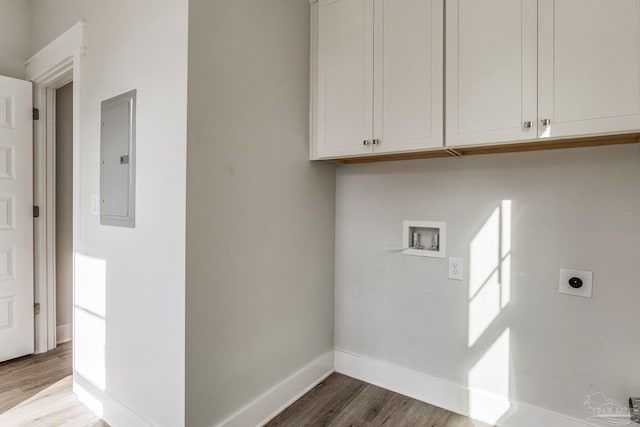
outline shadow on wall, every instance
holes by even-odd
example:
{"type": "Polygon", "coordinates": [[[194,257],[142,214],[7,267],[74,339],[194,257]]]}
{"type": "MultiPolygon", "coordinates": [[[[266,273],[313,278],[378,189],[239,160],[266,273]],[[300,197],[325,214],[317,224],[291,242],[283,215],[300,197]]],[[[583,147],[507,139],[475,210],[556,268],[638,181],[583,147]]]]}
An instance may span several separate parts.
{"type": "Polygon", "coordinates": [[[512,204],[511,200],[503,200],[492,213],[470,243],[469,259],[468,347],[475,361],[467,372],[468,404],[471,417],[494,425],[505,416],[511,407],[510,396],[510,347],[511,329],[498,324],[500,318],[510,301],[511,293],[511,226],[512,204]]]}

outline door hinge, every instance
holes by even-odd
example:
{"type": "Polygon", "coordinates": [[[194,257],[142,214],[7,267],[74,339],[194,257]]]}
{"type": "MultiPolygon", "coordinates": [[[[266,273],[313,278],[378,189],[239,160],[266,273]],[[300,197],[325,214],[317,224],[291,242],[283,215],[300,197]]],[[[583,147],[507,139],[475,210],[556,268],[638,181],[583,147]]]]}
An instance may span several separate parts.
{"type": "Polygon", "coordinates": [[[40,215],[40,210],[39,206],[33,206],[33,216],[34,218],[38,218],[40,215]]]}
{"type": "Polygon", "coordinates": [[[39,120],[40,116],[40,114],[39,109],[35,108],[33,108],[33,120],[39,120]]]}
{"type": "Polygon", "coordinates": [[[34,313],[35,315],[39,315],[40,313],[40,303],[34,303],[34,313]]]}

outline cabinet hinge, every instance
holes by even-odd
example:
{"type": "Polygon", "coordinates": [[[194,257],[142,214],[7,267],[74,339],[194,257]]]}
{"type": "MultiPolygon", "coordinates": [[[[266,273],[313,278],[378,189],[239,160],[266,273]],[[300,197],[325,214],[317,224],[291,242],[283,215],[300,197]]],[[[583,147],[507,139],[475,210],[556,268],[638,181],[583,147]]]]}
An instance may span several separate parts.
{"type": "Polygon", "coordinates": [[[38,218],[40,215],[40,210],[39,206],[33,206],[33,216],[34,218],[38,218]]]}
{"type": "Polygon", "coordinates": [[[39,109],[35,108],[33,108],[33,120],[39,120],[40,116],[40,114],[39,109]]]}
{"type": "Polygon", "coordinates": [[[34,303],[34,313],[35,315],[39,315],[40,313],[40,303],[34,303]]]}

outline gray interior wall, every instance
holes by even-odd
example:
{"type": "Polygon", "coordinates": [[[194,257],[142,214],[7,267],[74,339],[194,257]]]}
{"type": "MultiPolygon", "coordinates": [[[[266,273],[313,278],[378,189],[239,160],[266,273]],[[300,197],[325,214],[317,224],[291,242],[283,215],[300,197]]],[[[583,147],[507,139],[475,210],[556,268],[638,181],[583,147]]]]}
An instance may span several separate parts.
{"type": "Polygon", "coordinates": [[[187,205],[187,335],[186,360],[187,426],[212,426],[333,347],[334,166],[308,162],[309,53],[309,3],[298,0],[251,1],[247,0],[190,0],[187,205]]]}
{"type": "Polygon", "coordinates": [[[54,0],[26,0],[31,6],[32,24],[30,42],[29,44],[31,55],[33,55],[81,19],[86,18],[83,11],[91,7],[90,3],[85,0],[65,0],[62,7],[61,2],[54,0]],[[46,16],[46,22],[43,21],[46,16]]]}
{"type": "Polygon", "coordinates": [[[24,79],[26,71],[24,63],[30,56],[29,48],[31,35],[30,4],[29,0],[0,0],[0,75],[3,75],[15,78],[24,79]]]}
{"type": "Polygon", "coordinates": [[[72,323],[72,302],[73,258],[72,225],[72,197],[73,157],[73,84],[71,83],[57,90],[56,97],[56,317],[56,325],[63,325],[72,323]]]}
{"type": "MultiPolygon", "coordinates": [[[[592,414],[583,404],[588,394],[601,392],[624,405],[630,395],[640,395],[640,371],[635,367],[640,357],[640,340],[633,338],[640,288],[635,268],[640,255],[640,145],[595,148],[346,166],[338,167],[336,188],[336,287],[335,348],[389,362],[465,386],[469,385],[470,372],[508,329],[510,336],[507,372],[510,399],[584,419],[592,414]],[[400,255],[402,220],[434,220],[447,222],[447,256],[464,257],[464,282],[447,280],[447,260],[400,255]],[[512,200],[510,299],[501,308],[495,295],[486,292],[496,283],[483,270],[496,256],[490,246],[500,239],[493,227],[484,225],[504,200],[512,200]],[[559,268],[567,267],[594,271],[594,291],[592,300],[558,294],[559,268]],[[479,293],[469,292],[470,279],[477,284],[487,283],[479,293]],[[470,328],[479,328],[480,337],[470,344],[470,328]]],[[[500,363],[489,372],[498,373],[503,370],[500,363]]]]}

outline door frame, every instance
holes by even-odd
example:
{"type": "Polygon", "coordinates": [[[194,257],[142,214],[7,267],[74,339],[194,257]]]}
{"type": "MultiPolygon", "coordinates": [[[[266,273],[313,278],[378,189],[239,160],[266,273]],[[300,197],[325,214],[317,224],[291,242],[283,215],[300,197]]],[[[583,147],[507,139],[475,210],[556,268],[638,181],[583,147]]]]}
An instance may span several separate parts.
{"type": "MultiPolygon", "coordinates": [[[[55,90],[73,81],[73,181],[72,236],[74,259],[79,247],[80,229],[80,173],[81,167],[80,144],[81,97],[83,66],[83,59],[86,52],[86,23],[81,20],[26,61],[27,79],[33,82],[33,107],[39,110],[40,119],[34,123],[34,205],[40,207],[40,217],[34,221],[34,302],[40,304],[40,313],[35,318],[35,353],[42,353],[57,347],[56,335],[55,213],[55,90]]],[[[75,264],[72,276],[75,282],[75,264]]],[[[75,320],[72,326],[75,331],[75,320]]]]}

